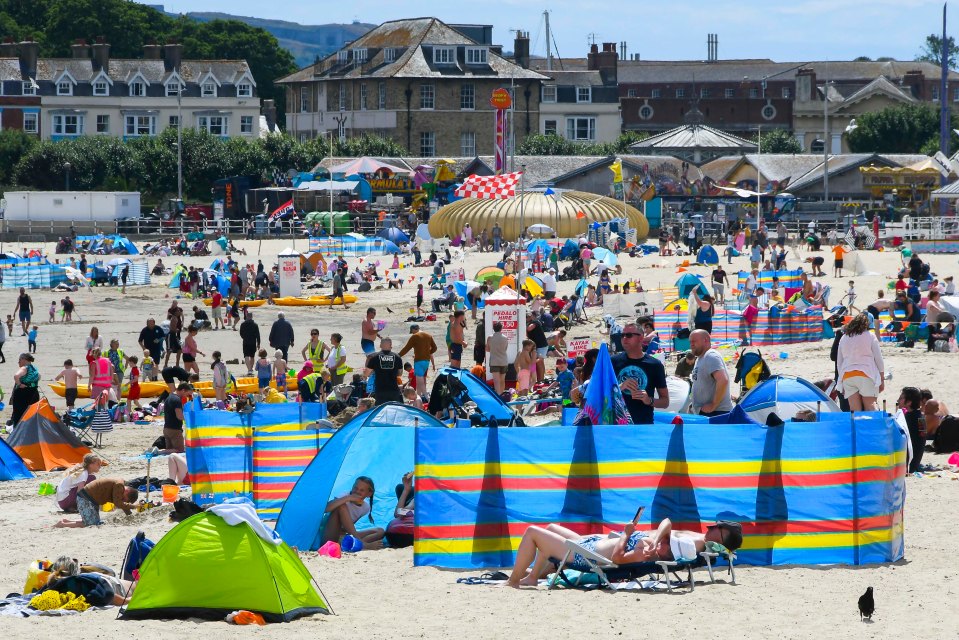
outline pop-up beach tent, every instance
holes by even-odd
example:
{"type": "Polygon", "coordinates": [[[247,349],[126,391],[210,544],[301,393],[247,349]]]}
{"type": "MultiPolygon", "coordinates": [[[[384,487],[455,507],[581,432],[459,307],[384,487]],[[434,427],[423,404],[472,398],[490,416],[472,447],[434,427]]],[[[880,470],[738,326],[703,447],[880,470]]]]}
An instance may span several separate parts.
{"type": "Polygon", "coordinates": [[[59,419],[44,397],[38,402],[28,408],[17,425],[7,439],[7,443],[21,457],[28,468],[33,471],[49,471],[61,468],[68,468],[82,461],[84,456],[91,452],[59,419]]]}
{"type": "Polygon", "coordinates": [[[839,406],[814,384],[801,378],[775,375],[756,385],[744,395],[739,404],[749,417],[762,424],[770,414],[775,413],[781,420],[786,421],[796,416],[799,411],[808,410],[824,413],[841,412],[839,406]]]}
{"type": "Polygon", "coordinates": [[[704,245],[698,252],[696,261],[700,264],[707,265],[718,265],[719,261],[719,256],[716,249],[711,245],[704,245]]]}
{"type": "MultiPolygon", "coordinates": [[[[123,619],[168,618],[197,618],[222,620],[231,611],[246,610],[260,614],[269,622],[287,622],[302,616],[330,612],[330,608],[297,554],[283,541],[267,540],[247,521],[231,519],[232,524],[215,512],[205,512],[188,518],[168,532],[149,553],[139,570],[140,578],[129,604],[119,614],[123,619]]],[[[250,505],[246,514],[255,521],[256,515],[250,505]]],[[[225,505],[235,514],[241,505],[225,505]]]]}
{"type": "Polygon", "coordinates": [[[23,460],[4,440],[0,439],[0,481],[30,479],[35,477],[33,473],[28,469],[23,460]]]}
{"type": "Polygon", "coordinates": [[[700,297],[709,294],[709,291],[700,278],[693,274],[686,272],[676,281],[675,285],[678,289],[678,297],[682,299],[687,299],[692,291],[695,289],[700,297]]]}
{"type": "MultiPolygon", "coordinates": [[[[358,475],[371,477],[375,488],[372,515],[375,526],[385,526],[392,516],[396,503],[393,489],[401,480],[403,475],[413,469],[415,427],[446,427],[428,413],[409,406],[395,403],[386,403],[357,416],[337,431],[326,443],[300,477],[283,506],[275,529],[287,543],[301,550],[318,549],[325,505],[333,497],[348,493],[358,475]]],[[[357,526],[365,526],[366,517],[357,526]]]]}

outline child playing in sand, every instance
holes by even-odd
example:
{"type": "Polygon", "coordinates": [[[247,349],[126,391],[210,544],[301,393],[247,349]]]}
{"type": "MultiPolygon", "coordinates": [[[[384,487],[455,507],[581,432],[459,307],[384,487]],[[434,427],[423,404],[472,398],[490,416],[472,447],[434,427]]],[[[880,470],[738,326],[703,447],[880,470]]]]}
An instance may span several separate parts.
{"type": "Polygon", "coordinates": [[[64,380],[65,391],[64,395],[66,400],[67,409],[73,409],[78,395],[78,380],[83,377],[78,370],[73,368],[73,363],[71,359],[64,360],[64,369],[56,376],[55,381],[64,380]]]}
{"type": "Polygon", "coordinates": [[[216,398],[218,402],[226,403],[226,388],[229,381],[229,374],[225,365],[221,359],[222,355],[220,351],[215,351],[212,353],[213,363],[211,367],[213,371],[213,385],[216,398]]]}
{"type": "Polygon", "coordinates": [[[141,372],[138,366],[140,359],[136,356],[131,356],[126,360],[130,364],[129,379],[129,384],[125,413],[128,422],[131,418],[133,406],[138,410],[142,409],[139,401],[141,394],[140,384],[139,384],[141,372]]]}
{"type": "Polygon", "coordinates": [[[144,350],[141,365],[141,374],[144,380],[156,381],[158,377],[157,368],[148,350],[144,350]]]}
{"type": "Polygon", "coordinates": [[[325,368],[321,371],[321,383],[317,391],[317,400],[319,404],[327,405],[329,395],[333,389],[331,378],[331,374],[329,369],[325,368]]]}
{"type": "Polygon", "coordinates": [[[38,332],[38,328],[35,324],[28,333],[28,349],[29,353],[36,353],[36,344],[38,332]]]}
{"type": "Polygon", "coordinates": [[[8,314],[6,320],[7,332],[7,336],[13,336],[13,329],[14,321],[12,315],[8,314]]]}
{"type": "Polygon", "coordinates": [[[422,308],[424,297],[424,289],[423,284],[419,284],[417,289],[416,298],[416,315],[418,316],[422,315],[422,308]]]}
{"type": "Polygon", "coordinates": [[[57,308],[56,301],[52,301],[49,310],[49,323],[54,323],[55,321],[56,312],[57,308]]]}
{"type": "Polygon", "coordinates": [[[267,358],[267,353],[266,349],[260,349],[258,353],[259,358],[256,362],[254,366],[258,381],[258,388],[263,398],[266,397],[267,390],[270,386],[270,382],[272,377],[272,364],[267,358]]]}
{"type": "Polygon", "coordinates": [[[349,494],[340,496],[328,502],[325,509],[329,516],[323,532],[323,542],[330,541],[338,541],[345,535],[350,535],[362,541],[364,549],[377,549],[382,548],[382,539],[385,534],[384,529],[377,527],[368,529],[358,530],[355,525],[363,516],[367,516],[371,524],[374,524],[372,511],[375,489],[372,479],[366,476],[360,476],[355,481],[349,494]]]}
{"type": "Polygon", "coordinates": [[[407,385],[403,389],[404,403],[421,410],[424,408],[422,401],[418,395],[415,388],[407,385]]]}
{"type": "Polygon", "coordinates": [[[288,369],[287,362],[283,357],[283,354],[281,350],[277,349],[274,354],[273,373],[275,377],[277,390],[285,395],[287,392],[287,373],[288,369]]]}

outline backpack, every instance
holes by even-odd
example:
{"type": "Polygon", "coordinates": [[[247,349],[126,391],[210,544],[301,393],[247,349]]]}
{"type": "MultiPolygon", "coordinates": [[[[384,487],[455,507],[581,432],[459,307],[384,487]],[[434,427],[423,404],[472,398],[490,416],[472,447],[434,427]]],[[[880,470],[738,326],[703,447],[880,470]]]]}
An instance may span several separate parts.
{"type": "Polygon", "coordinates": [[[181,499],[176,500],[173,505],[173,511],[169,514],[169,519],[174,522],[180,522],[192,516],[203,512],[203,509],[191,500],[181,499]]]}

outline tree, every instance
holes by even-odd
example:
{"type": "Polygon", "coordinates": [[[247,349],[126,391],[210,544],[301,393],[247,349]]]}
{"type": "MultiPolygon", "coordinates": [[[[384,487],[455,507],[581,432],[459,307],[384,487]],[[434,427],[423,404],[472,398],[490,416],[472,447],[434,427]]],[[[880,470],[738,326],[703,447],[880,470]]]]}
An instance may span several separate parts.
{"type": "Polygon", "coordinates": [[[922,148],[933,138],[937,138],[939,130],[939,109],[936,105],[918,103],[891,107],[875,112],[865,114],[857,118],[856,127],[847,136],[850,149],[853,153],[920,153],[922,148]]]}
{"type": "Polygon", "coordinates": [[[13,178],[15,167],[22,157],[28,153],[38,142],[36,136],[13,129],[0,130],[0,185],[10,185],[13,178]]]}
{"type": "MultiPolygon", "coordinates": [[[[935,34],[931,34],[926,37],[925,42],[920,52],[914,60],[929,62],[938,66],[941,64],[941,58],[943,49],[941,36],[935,34]]],[[[955,39],[951,36],[947,38],[947,61],[949,69],[955,69],[959,60],[959,47],[956,46],[955,39]]]]}
{"type": "Polygon", "coordinates": [[[760,138],[761,142],[760,149],[762,154],[798,154],[803,153],[803,149],[797,139],[784,129],[769,129],[761,132],[760,138]]]}

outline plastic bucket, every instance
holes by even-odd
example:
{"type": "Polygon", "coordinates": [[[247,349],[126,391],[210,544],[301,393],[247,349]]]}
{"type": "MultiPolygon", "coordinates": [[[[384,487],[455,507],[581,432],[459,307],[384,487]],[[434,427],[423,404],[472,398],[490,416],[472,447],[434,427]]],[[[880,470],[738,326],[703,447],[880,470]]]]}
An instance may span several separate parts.
{"type": "Polygon", "coordinates": [[[361,551],[363,547],[363,543],[361,540],[349,535],[345,535],[341,543],[341,547],[343,552],[353,553],[361,551]]]}
{"type": "Polygon", "coordinates": [[[173,503],[178,499],[179,495],[179,485],[162,485],[162,499],[164,503],[173,503]]]}

